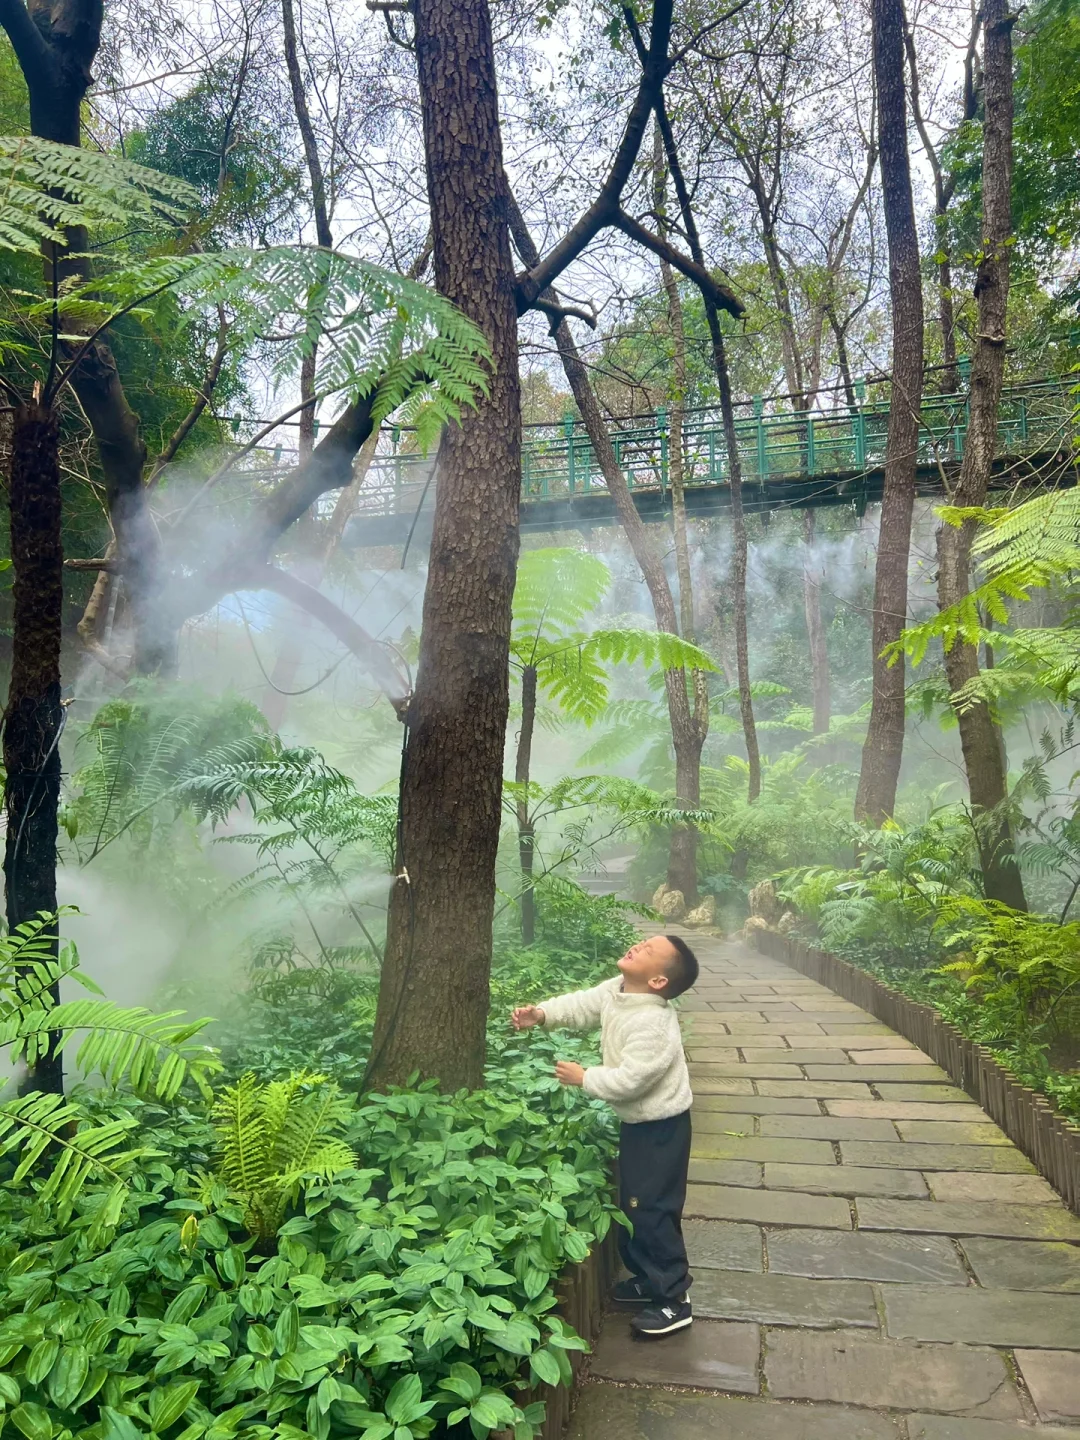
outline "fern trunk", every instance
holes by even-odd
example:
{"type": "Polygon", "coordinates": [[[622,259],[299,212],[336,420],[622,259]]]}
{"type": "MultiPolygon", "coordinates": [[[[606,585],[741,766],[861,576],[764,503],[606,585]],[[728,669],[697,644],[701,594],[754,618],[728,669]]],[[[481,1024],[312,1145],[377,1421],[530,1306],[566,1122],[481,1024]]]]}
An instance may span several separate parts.
{"type": "MultiPolygon", "coordinates": [[[[968,425],[959,480],[950,502],[959,507],[980,507],[985,504],[997,441],[998,414],[1005,359],[1011,219],[1012,128],[1013,118],[1011,16],[1003,0],[988,0],[984,10],[984,104],[982,188],[983,203],[981,256],[977,271],[978,331],[972,367],[968,425]]],[[[986,895],[1022,911],[1027,907],[1007,812],[1008,776],[1002,737],[986,702],[955,706],[986,895]]],[[[941,610],[958,605],[970,591],[970,558],[975,522],[958,527],[943,525],[938,536],[938,597],[941,610]]],[[[976,647],[957,641],[944,656],[949,689],[953,696],[980,673],[976,647]]]]}
{"type": "MultiPolygon", "coordinates": [[[[32,402],[17,409],[13,427],[9,497],[11,554],[14,570],[12,664],[3,738],[6,826],[5,856],[6,914],[9,931],[43,912],[54,913],[57,906],[56,854],[61,770],[59,740],[62,727],[60,664],[63,593],[59,443],[56,415],[51,409],[32,402]]],[[[59,1055],[41,1058],[29,1076],[29,1088],[62,1093],[63,1069],[59,1055]]],[[[58,945],[55,925],[47,932],[54,955],[58,945]]]]}
{"type": "Polygon", "coordinates": [[[881,177],[888,244],[892,331],[892,382],[872,621],[872,704],[855,805],[855,817],[878,826],[894,813],[905,735],[905,667],[902,659],[891,663],[883,657],[884,649],[898,638],[907,620],[909,559],[923,378],[924,322],[920,260],[908,155],[903,0],[872,0],[874,70],[876,78],[881,177]]]}
{"type": "Polygon", "coordinates": [[[509,708],[508,674],[512,600],[519,542],[521,430],[515,282],[507,227],[493,42],[487,0],[415,0],[415,35],[437,287],[485,331],[494,357],[488,395],[446,430],[441,448],[416,688],[406,716],[409,729],[401,792],[401,862],[409,878],[394,882],[368,1085],[401,1083],[417,1070],[451,1090],[480,1085],[484,1066],[504,742],[509,708]]]}

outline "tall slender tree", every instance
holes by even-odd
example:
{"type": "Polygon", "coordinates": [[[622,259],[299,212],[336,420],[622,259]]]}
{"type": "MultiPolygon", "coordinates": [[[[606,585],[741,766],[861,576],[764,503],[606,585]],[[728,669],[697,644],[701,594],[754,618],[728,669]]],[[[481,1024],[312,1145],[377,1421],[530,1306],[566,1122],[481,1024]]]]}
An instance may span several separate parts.
{"type": "Polygon", "coordinates": [[[872,703],[855,805],[856,817],[879,826],[894,810],[905,735],[905,668],[902,658],[891,663],[882,652],[897,639],[907,619],[909,561],[923,377],[924,324],[920,262],[907,139],[903,0],[872,0],[872,43],[877,101],[881,183],[889,252],[889,284],[892,313],[892,381],[872,620],[872,703]]]}
{"type": "Polygon", "coordinates": [[[450,1089],[480,1083],[484,1052],[496,853],[500,828],[502,762],[508,710],[508,652],[518,541],[521,429],[514,271],[507,227],[493,41],[487,0],[463,0],[451,7],[438,0],[415,0],[415,35],[437,287],[484,330],[493,353],[488,395],[473,412],[446,430],[438,456],[435,511],[415,691],[406,713],[407,736],[402,759],[400,840],[368,1082],[379,1085],[405,1080],[422,1056],[424,1069],[450,1089]]]}
{"type": "MultiPolygon", "coordinates": [[[[984,506],[997,445],[998,415],[1005,361],[1010,273],[1013,101],[1012,28],[1016,18],[1004,0],[985,0],[983,7],[983,67],[982,228],[975,285],[979,322],[972,365],[968,423],[960,475],[950,501],[962,509],[984,506]]],[[[1003,739],[986,699],[966,700],[961,692],[980,673],[976,646],[958,639],[945,651],[945,667],[959,729],[986,894],[1023,911],[1026,901],[1007,814],[1008,780],[1003,739]]],[[[937,540],[939,605],[943,611],[959,604],[970,591],[971,548],[977,523],[970,519],[940,527],[937,540]]]]}

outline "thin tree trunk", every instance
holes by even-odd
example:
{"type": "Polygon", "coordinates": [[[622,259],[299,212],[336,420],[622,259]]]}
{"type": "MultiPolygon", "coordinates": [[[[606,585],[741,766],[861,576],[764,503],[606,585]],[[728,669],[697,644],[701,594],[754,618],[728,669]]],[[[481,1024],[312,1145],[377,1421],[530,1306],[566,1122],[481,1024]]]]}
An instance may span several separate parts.
{"type": "Polygon", "coordinates": [[[904,21],[902,0],[872,0],[873,43],[883,199],[888,240],[892,318],[893,373],[875,583],[872,631],[872,705],[855,806],[856,818],[879,826],[894,810],[905,735],[905,667],[902,659],[890,664],[882,652],[897,639],[907,620],[908,574],[922,388],[924,325],[919,252],[907,144],[904,62],[904,21]]]}
{"type": "MultiPolygon", "coordinates": [[[[1011,220],[1012,133],[1013,114],[1011,16],[1004,0],[986,0],[984,7],[984,97],[982,184],[982,243],[975,288],[978,305],[978,334],[973,358],[968,426],[959,480],[951,501],[958,507],[979,507],[985,504],[997,441],[998,414],[1005,359],[1011,220]]],[[[987,703],[955,704],[986,895],[1023,911],[1027,906],[1007,815],[1008,781],[1002,737],[987,703]]],[[[976,522],[968,521],[958,528],[944,524],[938,532],[938,598],[942,610],[959,604],[970,591],[970,557],[976,522]]],[[[946,673],[953,696],[980,673],[977,647],[958,642],[945,652],[946,673]]]]}
{"type": "MultiPolygon", "coordinates": [[[[649,591],[658,630],[678,635],[679,625],[674,597],[659,553],[634,504],[629,487],[617,459],[611,437],[568,324],[564,318],[555,330],[555,341],[565,373],[617,515],[649,591]]],[[[677,768],[680,749],[687,751],[692,743],[694,721],[688,696],[685,670],[665,671],[665,690],[677,768]]],[[[511,228],[516,248],[525,265],[530,268],[539,263],[539,256],[511,193],[507,189],[511,228]]],[[[678,890],[690,885],[690,891],[682,890],[689,904],[697,900],[696,871],[680,872],[678,890]]]]}
{"type": "Polygon", "coordinates": [[[378,1086],[403,1082],[416,1070],[437,1078],[446,1090],[480,1085],[484,1066],[503,756],[509,705],[508,676],[512,601],[519,541],[521,430],[515,279],[509,242],[491,22],[486,0],[414,0],[415,36],[437,288],[485,331],[493,354],[489,395],[447,429],[442,442],[415,694],[407,710],[408,735],[402,775],[399,875],[391,891],[386,949],[367,1084],[378,1086]]]}
{"type": "MultiPolygon", "coordinates": [[[[535,895],[533,883],[535,830],[530,813],[528,795],[524,793],[518,798],[516,807],[521,881],[520,909],[522,938],[524,944],[531,945],[535,938],[535,895]]],[[[533,666],[525,666],[522,680],[522,716],[515,765],[515,781],[526,788],[530,782],[531,754],[535,726],[537,695],[537,669],[533,666]]]]}
{"type": "Polygon", "coordinates": [[[827,733],[830,725],[830,678],[827,648],[821,609],[820,583],[813,554],[815,535],[815,511],[808,507],[803,513],[805,546],[803,572],[804,604],[810,655],[813,716],[813,731],[815,735],[827,733]]]}
{"type": "MultiPolygon", "coordinates": [[[[4,869],[6,884],[6,916],[9,931],[45,912],[52,914],[57,909],[56,855],[61,769],[59,742],[62,725],[60,662],[63,597],[63,567],[58,426],[54,412],[32,402],[17,409],[14,421],[10,481],[10,540],[14,574],[12,664],[3,735],[6,826],[4,869]]],[[[40,1059],[29,1075],[28,1088],[63,1092],[62,1057],[51,1055],[40,1059]]],[[[55,924],[47,932],[52,956],[57,954],[58,938],[55,924]]]]}
{"type": "MultiPolygon", "coordinates": [[[[688,381],[685,324],[678,283],[669,262],[661,259],[660,270],[667,303],[669,329],[672,343],[673,383],[669,411],[669,469],[681,636],[692,643],[696,638],[694,594],[690,561],[684,473],[684,426],[688,381]]],[[[673,727],[676,768],[676,800],[681,809],[699,808],[701,756],[709,725],[709,693],[705,674],[696,670],[690,674],[694,701],[690,725],[673,727]]],[[[697,901],[697,859],[698,833],[693,824],[673,826],[669,846],[668,885],[682,892],[689,904],[697,901]]],[[[654,130],[654,206],[661,236],[667,238],[666,178],[662,136],[658,124],[654,130]]]]}
{"type": "MultiPolygon", "coordinates": [[[[733,540],[733,605],[740,711],[748,762],[748,800],[752,803],[759,798],[761,789],[761,763],[750,687],[746,582],[748,562],[748,540],[742,496],[742,479],[728,364],[718,308],[713,297],[701,291],[710,337],[713,363],[719,389],[723,430],[728,461],[733,540]]],[[[673,132],[661,97],[657,110],[657,121],[663,138],[666,156],[679,203],[682,223],[694,260],[704,268],[704,254],[689,192],[682,170],[673,132]]]]}

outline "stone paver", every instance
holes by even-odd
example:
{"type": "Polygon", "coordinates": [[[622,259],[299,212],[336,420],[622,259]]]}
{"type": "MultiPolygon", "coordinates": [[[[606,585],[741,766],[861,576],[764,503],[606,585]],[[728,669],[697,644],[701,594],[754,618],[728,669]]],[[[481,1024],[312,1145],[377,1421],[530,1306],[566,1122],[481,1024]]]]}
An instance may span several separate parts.
{"type": "Polygon", "coordinates": [[[692,1183],[723,1185],[745,1187],[760,1187],[763,1183],[763,1165],[748,1161],[726,1160],[712,1160],[695,1157],[690,1161],[689,1178],[692,1183]]]}
{"type": "Polygon", "coordinates": [[[922,1344],[881,1339],[858,1332],[824,1332],[805,1329],[771,1331],[767,1340],[765,1371],[769,1394],[779,1398],[818,1400],[860,1406],[981,1414],[991,1418],[1021,1418],[1023,1411],[1003,1357],[992,1348],[922,1344]]]}
{"type": "Polygon", "coordinates": [[[696,1092],[693,1111],[695,1125],[699,1114],[706,1111],[725,1113],[731,1115],[787,1115],[820,1116],[818,1101],[812,1098],[788,1097],[774,1097],[762,1095],[704,1095],[696,1092]]]}
{"type": "Polygon", "coordinates": [[[952,1242],[944,1237],[899,1234],[798,1229],[770,1232],[767,1239],[769,1272],[821,1277],[916,1283],[932,1283],[967,1286],[968,1277],[952,1242]]]}
{"type": "Polygon", "coordinates": [[[740,943],[691,935],[703,973],[683,1017],[695,1097],[693,1149],[684,1228],[693,1274],[694,1326],[659,1343],[633,1344],[625,1315],[608,1316],[568,1440],[1066,1440],[1080,1440],[1080,1221],[975,1102],[923,1053],[864,1011],[740,943]]]}
{"type": "Polygon", "coordinates": [[[626,1324],[612,1323],[606,1326],[591,1362],[591,1375],[597,1378],[641,1384],[675,1385],[756,1395],[759,1389],[758,1370],[760,1331],[756,1324],[728,1323],[699,1319],[677,1346],[643,1343],[633,1340],[626,1324]]]}
{"type": "Polygon", "coordinates": [[[874,1087],[882,1100],[891,1101],[937,1103],[955,1103],[968,1100],[965,1095],[950,1083],[908,1084],[892,1083],[900,1078],[894,1075],[889,1083],[884,1081],[874,1087]]]}
{"type": "Polygon", "coordinates": [[[946,1120],[901,1120],[896,1121],[896,1128],[904,1141],[969,1145],[991,1145],[1010,1146],[1012,1141],[992,1122],[953,1122],[946,1120]]]}
{"type": "MultiPolygon", "coordinates": [[[[882,1287],[886,1318],[885,1333],[894,1338],[991,1344],[1000,1347],[1054,1348],[1067,1345],[1080,1352],[1080,1303],[1070,1295],[974,1288],[960,1289],[903,1285],[882,1287]]],[[[1080,1356],[1075,1356],[1077,1367],[1080,1372],[1080,1356]]]]}
{"type": "Polygon", "coordinates": [[[1033,1427],[1025,1424],[946,1416],[916,1415],[907,1419],[908,1440],[1076,1440],[1076,1432],[1057,1427],[1033,1427]]]}
{"type": "Polygon", "coordinates": [[[851,1141],[841,1143],[841,1153],[844,1163],[871,1166],[895,1166],[906,1169],[984,1171],[999,1173],[1034,1173],[1034,1165],[1012,1146],[930,1144],[922,1142],[899,1142],[893,1144],[851,1141]]]}
{"type": "Polygon", "coordinates": [[[832,1165],[836,1163],[832,1145],[825,1141],[768,1138],[725,1133],[726,1129],[716,1133],[710,1128],[704,1132],[695,1126],[694,1155],[717,1159],[750,1160],[762,1162],[832,1165]]]}
{"type": "Polygon", "coordinates": [[[692,1271],[707,1268],[755,1271],[763,1271],[763,1235],[759,1226],[732,1222],[688,1219],[683,1222],[683,1232],[692,1271]]]}
{"type": "Polygon", "coordinates": [[[897,1138],[896,1129],[888,1119],[850,1119],[818,1114],[811,1116],[763,1116],[758,1125],[758,1133],[763,1136],[806,1139],[882,1141],[895,1142],[897,1138]]]}
{"type": "Polygon", "coordinates": [[[958,1100],[954,1103],[947,1102],[933,1103],[914,1101],[873,1099],[869,1101],[839,1100],[824,1100],[824,1106],[829,1115],[847,1118],[886,1118],[892,1120],[910,1119],[949,1120],[965,1121],[980,1118],[983,1113],[972,1101],[958,1100]]]}
{"type": "Polygon", "coordinates": [[[874,1294],[870,1284],[845,1280],[818,1280],[772,1273],[760,1274],[706,1270],[695,1278],[692,1294],[695,1313],[714,1318],[737,1320],[752,1319],[762,1324],[782,1326],[807,1326],[817,1328],[863,1327],[877,1329],[878,1319],[874,1294]]]}
{"type": "Polygon", "coordinates": [[[793,1406],[770,1401],[681,1394],[660,1389],[635,1390],[599,1384],[587,1387],[575,1411],[568,1440],[898,1440],[898,1429],[890,1418],[867,1412],[850,1412],[834,1406],[793,1406]]]}
{"type": "Polygon", "coordinates": [[[994,1201],[1006,1204],[1051,1205],[1058,1203],[1058,1195],[1042,1176],[1027,1174],[999,1174],[979,1172],[947,1171],[927,1173],[927,1180],[934,1200],[953,1202],[961,1201],[988,1202],[994,1201]]]}
{"type": "Polygon", "coordinates": [[[967,1236],[981,1235],[1023,1239],[1080,1241],[1080,1220],[1062,1207],[991,1204],[966,1204],[878,1199],[856,1200],[859,1229],[894,1230],[967,1236]]]}
{"type": "Polygon", "coordinates": [[[926,1180],[920,1172],[887,1169],[862,1168],[850,1165],[765,1164],[764,1183],[768,1188],[798,1190],[810,1193],[850,1196],[885,1196],[905,1198],[927,1198],[929,1194],[926,1180]]]}
{"type": "Polygon", "coordinates": [[[690,1183],[688,1188],[685,1212],[686,1216],[709,1219],[748,1221],[770,1225],[807,1226],[852,1229],[850,1208],[846,1199],[722,1186],[690,1183]]]}
{"type": "Polygon", "coordinates": [[[1041,1418],[1046,1421],[1066,1420],[1073,1423],[1080,1421],[1080,1366],[1075,1350],[1033,1350],[1021,1349],[1016,1352],[1016,1361],[1041,1418]]]}
{"type": "Polygon", "coordinates": [[[961,1248],[980,1286],[1010,1290],[1040,1290],[1080,1294],[1080,1247],[1063,1243],[996,1239],[976,1236],[961,1240],[961,1248]]]}

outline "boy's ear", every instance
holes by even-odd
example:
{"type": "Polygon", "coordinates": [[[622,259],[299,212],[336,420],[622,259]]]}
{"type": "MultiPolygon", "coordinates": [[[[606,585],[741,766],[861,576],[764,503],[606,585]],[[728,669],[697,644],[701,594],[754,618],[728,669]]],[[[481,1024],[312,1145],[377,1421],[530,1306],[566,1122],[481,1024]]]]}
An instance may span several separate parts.
{"type": "Polygon", "coordinates": [[[663,973],[651,976],[648,981],[648,984],[651,989],[659,993],[667,989],[669,982],[669,977],[663,973]]]}

